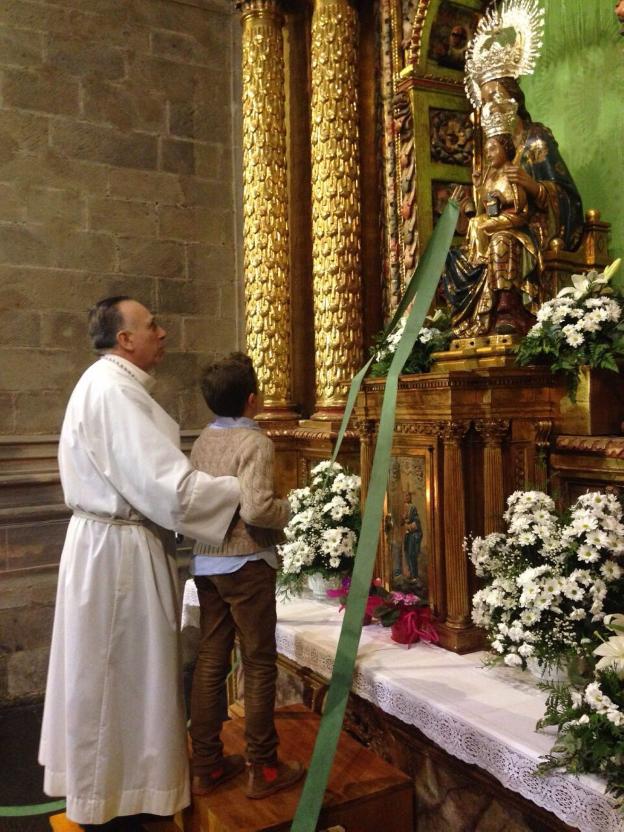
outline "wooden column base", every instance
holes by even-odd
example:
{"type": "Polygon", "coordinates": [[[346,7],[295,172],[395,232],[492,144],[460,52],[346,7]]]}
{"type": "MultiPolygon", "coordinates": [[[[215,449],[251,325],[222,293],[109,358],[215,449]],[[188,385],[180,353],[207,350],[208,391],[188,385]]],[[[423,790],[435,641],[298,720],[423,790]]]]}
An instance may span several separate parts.
{"type": "Polygon", "coordinates": [[[460,654],[470,653],[475,651],[488,649],[487,641],[485,632],[481,629],[473,625],[470,625],[459,628],[454,628],[445,623],[436,623],[436,627],[439,637],[439,645],[444,648],[460,654]]]}

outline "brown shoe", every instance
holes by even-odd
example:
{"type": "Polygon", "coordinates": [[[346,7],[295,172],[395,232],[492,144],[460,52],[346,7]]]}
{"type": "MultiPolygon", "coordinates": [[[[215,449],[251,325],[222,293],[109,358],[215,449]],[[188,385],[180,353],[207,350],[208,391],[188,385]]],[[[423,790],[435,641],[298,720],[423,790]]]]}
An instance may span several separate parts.
{"type": "Polygon", "coordinates": [[[193,775],[191,785],[191,794],[198,796],[203,796],[211,793],[222,784],[234,778],[244,771],[245,767],[245,761],[243,756],[239,755],[229,755],[223,757],[221,761],[206,773],[199,775],[193,775]]]}
{"type": "Polygon", "coordinates": [[[305,767],[297,761],[285,762],[277,761],[276,765],[251,764],[250,769],[247,793],[247,797],[253,799],[261,799],[294,785],[305,775],[305,767]]]}

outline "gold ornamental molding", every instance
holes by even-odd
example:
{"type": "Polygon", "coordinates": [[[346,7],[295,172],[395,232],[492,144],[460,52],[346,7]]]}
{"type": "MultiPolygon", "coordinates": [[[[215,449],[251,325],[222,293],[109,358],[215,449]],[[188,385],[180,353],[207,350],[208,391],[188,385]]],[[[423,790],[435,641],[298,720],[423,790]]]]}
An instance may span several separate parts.
{"type": "Polygon", "coordinates": [[[362,364],[363,344],[363,326],[361,284],[361,237],[359,165],[357,48],[358,22],[356,13],[347,0],[316,0],[312,18],[311,47],[311,132],[313,267],[316,381],[316,419],[331,419],[344,408],[350,380],[362,364]]]}
{"type": "MultiPolygon", "coordinates": [[[[298,428],[285,429],[275,428],[269,428],[265,432],[268,437],[274,440],[286,438],[295,438],[306,441],[319,441],[323,440],[332,441],[336,439],[338,435],[338,431],[329,430],[325,431],[312,429],[298,428]]],[[[356,440],[360,438],[360,433],[356,430],[347,430],[343,436],[345,442],[356,440]]]]}
{"type": "Polygon", "coordinates": [[[409,53],[409,61],[414,68],[420,63],[423,35],[425,23],[431,0],[420,0],[413,18],[411,38],[409,53]]]}
{"type": "Polygon", "coordinates": [[[243,149],[244,256],[244,278],[247,350],[254,363],[264,400],[264,409],[258,419],[293,419],[295,415],[291,399],[290,309],[288,217],[288,198],[285,111],[284,54],[282,29],[283,17],[277,0],[244,0],[237,5],[241,13],[242,27],[243,149]]]}
{"type": "Polygon", "coordinates": [[[607,437],[567,436],[558,436],[555,441],[555,450],[571,451],[618,459],[624,459],[624,437],[611,436],[607,437]]]}

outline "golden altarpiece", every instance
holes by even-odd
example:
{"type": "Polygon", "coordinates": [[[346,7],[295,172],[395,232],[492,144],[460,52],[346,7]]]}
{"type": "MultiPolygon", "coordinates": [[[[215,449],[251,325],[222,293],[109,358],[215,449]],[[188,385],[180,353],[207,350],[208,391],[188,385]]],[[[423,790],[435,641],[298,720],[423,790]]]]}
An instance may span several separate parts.
{"type": "MultiPolygon", "coordinates": [[[[483,131],[464,90],[465,51],[486,5],[479,0],[421,0],[400,4],[317,0],[313,3],[242,0],[244,217],[244,249],[247,348],[257,366],[264,397],[263,424],[276,443],[279,487],[282,493],[306,482],[310,467],[331,453],[351,378],[364,362],[368,345],[396,305],[436,221],[454,188],[461,199],[471,192],[472,173],[485,167],[483,131]]],[[[586,443],[578,437],[620,433],[621,409],[609,408],[610,424],[598,424],[595,413],[605,414],[603,390],[581,391],[578,405],[571,409],[561,383],[547,370],[514,366],[514,335],[478,335],[456,340],[428,374],[401,378],[393,452],[377,572],[389,586],[397,576],[418,578],[426,587],[444,646],[463,653],[480,647],[482,637],[470,621],[470,598],[476,587],[463,548],[464,536],[502,529],[505,499],[513,490],[555,483],[563,499],[580,483],[624,478],[610,439],[586,443]],[[424,529],[417,576],[397,551],[400,540],[400,515],[411,498],[424,529]]],[[[552,239],[543,255],[543,278],[552,293],[574,273],[606,264],[608,228],[594,209],[588,212],[576,248],[570,252],[559,238],[552,239]]],[[[384,385],[381,379],[366,380],[340,457],[352,469],[360,462],[364,491],[371,463],[384,385]]],[[[466,237],[466,219],[457,226],[457,245],[466,237]]]]}
{"type": "MultiPolygon", "coordinates": [[[[282,493],[304,484],[315,461],[330,456],[351,379],[365,361],[370,343],[394,310],[450,194],[463,201],[472,193],[473,173],[484,171],[484,132],[464,88],[466,49],[490,3],[483,0],[238,0],[242,24],[243,76],[244,252],[247,348],[258,370],[266,408],[260,417],[276,445],[278,487],[282,493]]],[[[604,385],[599,378],[583,379],[575,407],[567,400],[563,383],[546,368],[519,368],[514,362],[516,335],[469,333],[438,358],[429,374],[401,377],[377,573],[388,587],[418,581],[427,593],[444,647],[465,653],[483,646],[483,634],[472,625],[470,603],[477,584],[464,551],[464,536],[501,530],[506,497],[515,489],[546,488],[565,504],[588,487],[624,484],[624,400],[617,385],[604,385]],[[417,513],[422,531],[417,565],[404,550],[407,513],[417,513]]],[[[405,770],[416,771],[424,757],[444,766],[460,766],[419,734],[355,697],[347,710],[347,725],[363,740],[405,770]]],[[[543,282],[551,296],[575,274],[608,263],[608,228],[596,207],[585,214],[573,247],[556,234],[546,241],[541,262],[543,282]]],[[[351,468],[360,467],[364,493],[368,483],[384,388],[383,378],[365,380],[340,458],[351,468]]],[[[517,797],[481,771],[470,777],[550,829],[569,829],[552,815],[517,797]]],[[[317,706],[325,683],[283,657],[280,664],[303,679],[308,705],[317,706]]],[[[453,244],[460,246],[467,240],[468,221],[462,213],[453,244]]]]}

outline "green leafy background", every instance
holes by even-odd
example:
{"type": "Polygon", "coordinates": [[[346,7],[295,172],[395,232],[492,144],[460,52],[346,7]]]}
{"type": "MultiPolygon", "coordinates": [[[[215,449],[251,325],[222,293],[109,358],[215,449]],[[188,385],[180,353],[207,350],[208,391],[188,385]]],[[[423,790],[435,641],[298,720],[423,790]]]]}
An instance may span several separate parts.
{"type": "Polygon", "coordinates": [[[601,211],[602,219],[613,224],[609,251],[613,258],[624,257],[624,38],[618,34],[620,27],[614,12],[615,0],[543,0],[546,16],[543,50],[534,75],[523,78],[522,85],[531,117],[551,128],[583,199],[584,209],[596,208],[601,211]]]}

